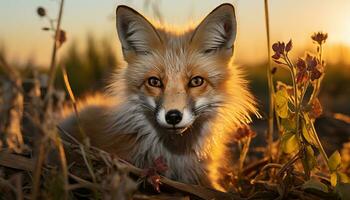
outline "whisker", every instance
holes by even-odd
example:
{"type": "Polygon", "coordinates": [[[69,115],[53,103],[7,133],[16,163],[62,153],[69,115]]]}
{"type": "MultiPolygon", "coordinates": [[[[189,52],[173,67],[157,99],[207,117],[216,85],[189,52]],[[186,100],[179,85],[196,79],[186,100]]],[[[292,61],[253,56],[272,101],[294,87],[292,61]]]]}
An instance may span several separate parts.
{"type": "Polygon", "coordinates": [[[147,104],[143,103],[139,104],[144,108],[145,108],[150,111],[154,112],[156,108],[153,107],[147,104]]]}
{"type": "Polygon", "coordinates": [[[212,103],[200,106],[194,110],[194,113],[197,115],[203,112],[203,111],[207,111],[210,110],[214,111],[215,108],[223,107],[225,105],[220,104],[223,102],[216,102],[212,103]]]}

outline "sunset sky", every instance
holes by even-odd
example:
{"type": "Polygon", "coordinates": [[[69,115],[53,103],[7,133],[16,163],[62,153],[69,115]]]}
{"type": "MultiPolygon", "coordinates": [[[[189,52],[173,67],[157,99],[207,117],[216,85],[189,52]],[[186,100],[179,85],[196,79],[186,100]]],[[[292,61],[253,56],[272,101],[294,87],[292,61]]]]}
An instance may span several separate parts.
{"type": "MultiPolygon", "coordinates": [[[[298,52],[306,46],[311,47],[310,35],[316,31],[323,31],[329,34],[328,44],[326,52],[331,61],[343,60],[349,62],[349,58],[344,58],[348,52],[347,48],[350,44],[350,0],[269,0],[271,31],[271,41],[288,41],[291,37],[298,52]],[[345,49],[343,55],[339,55],[340,49],[345,49]]],[[[191,23],[197,23],[214,8],[222,3],[227,2],[233,3],[236,9],[238,24],[238,33],[236,45],[236,62],[241,64],[262,62],[266,57],[266,41],[264,15],[264,0],[236,0],[232,1],[212,0],[162,0],[157,2],[165,23],[175,26],[185,27],[191,23]]],[[[47,21],[36,16],[36,7],[41,6],[46,8],[50,16],[56,17],[59,0],[0,0],[0,46],[5,46],[10,62],[25,62],[30,59],[40,65],[45,66],[49,63],[51,48],[51,36],[47,32],[41,31],[41,27],[46,26],[47,21]]],[[[88,33],[93,34],[98,38],[106,38],[118,47],[114,16],[116,6],[122,4],[130,6],[147,16],[151,18],[155,17],[152,8],[145,8],[143,0],[65,0],[64,14],[62,24],[67,33],[68,41],[62,49],[59,55],[64,55],[67,48],[74,40],[83,45],[88,33]]]]}

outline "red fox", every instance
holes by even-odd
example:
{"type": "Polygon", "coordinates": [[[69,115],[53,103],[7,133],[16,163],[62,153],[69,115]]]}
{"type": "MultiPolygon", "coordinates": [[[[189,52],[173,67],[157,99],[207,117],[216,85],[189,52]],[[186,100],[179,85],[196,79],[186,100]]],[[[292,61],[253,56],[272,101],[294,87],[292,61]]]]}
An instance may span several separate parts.
{"type": "MultiPolygon", "coordinates": [[[[247,82],[244,78],[242,69],[232,64],[232,59],[236,34],[236,21],[234,7],[229,4],[222,4],[216,8],[195,28],[179,33],[163,28],[157,27],[136,11],[126,6],[119,6],[116,11],[116,23],[118,35],[121,43],[125,66],[118,68],[104,94],[91,97],[79,106],[80,125],[89,137],[92,145],[109,152],[114,153],[141,168],[152,166],[155,159],[162,155],[169,168],[163,175],[178,181],[225,190],[219,183],[220,174],[218,170],[227,161],[226,145],[238,127],[251,121],[250,114],[257,114],[256,104],[253,97],[247,88],[247,82]]],[[[60,125],[63,129],[79,139],[77,120],[73,113],[63,119],[60,125]]]]}

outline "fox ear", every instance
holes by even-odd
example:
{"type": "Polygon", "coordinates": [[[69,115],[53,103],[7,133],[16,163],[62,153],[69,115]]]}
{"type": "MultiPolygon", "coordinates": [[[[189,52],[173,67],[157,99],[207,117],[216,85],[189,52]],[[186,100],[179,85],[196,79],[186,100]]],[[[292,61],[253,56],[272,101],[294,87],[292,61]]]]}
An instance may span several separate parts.
{"type": "Polygon", "coordinates": [[[208,15],[206,17],[197,27],[194,31],[191,41],[197,48],[202,49],[204,53],[210,52],[223,49],[228,50],[232,53],[233,48],[233,44],[236,37],[236,29],[237,29],[235,13],[234,8],[231,4],[226,3],[221,5],[216,8],[208,15]]]}
{"type": "Polygon", "coordinates": [[[116,10],[116,23],[118,35],[122,46],[124,56],[126,56],[130,53],[139,54],[144,54],[150,52],[154,48],[161,44],[161,39],[158,34],[156,30],[150,22],[140,14],[136,11],[129,7],[125,6],[118,6],[116,10]]]}

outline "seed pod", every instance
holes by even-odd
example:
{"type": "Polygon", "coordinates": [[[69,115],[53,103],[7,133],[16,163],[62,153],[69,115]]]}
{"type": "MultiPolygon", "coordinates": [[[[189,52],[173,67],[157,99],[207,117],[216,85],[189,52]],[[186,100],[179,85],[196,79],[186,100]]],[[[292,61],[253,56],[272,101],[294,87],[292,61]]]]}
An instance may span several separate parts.
{"type": "Polygon", "coordinates": [[[38,7],[37,10],[37,14],[41,17],[47,16],[46,15],[46,10],[42,7],[38,7]]]}

